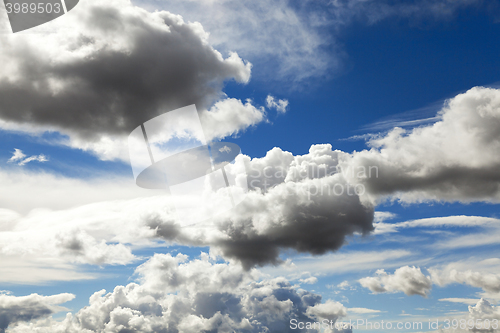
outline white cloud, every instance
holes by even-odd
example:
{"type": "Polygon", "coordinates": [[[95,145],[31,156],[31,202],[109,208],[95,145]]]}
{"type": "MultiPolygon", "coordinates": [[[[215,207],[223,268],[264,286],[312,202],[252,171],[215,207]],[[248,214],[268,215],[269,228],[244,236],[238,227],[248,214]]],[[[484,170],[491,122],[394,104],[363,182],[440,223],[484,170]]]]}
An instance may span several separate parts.
{"type": "Polygon", "coordinates": [[[259,75],[267,80],[279,79],[281,84],[296,84],[308,79],[334,75],[348,56],[337,41],[338,36],[353,22],[371,25],[386,19],[409,19],[414,24],[422,19],[445,20],[456,14],[458,10],[478,3],[478,0],[462,0],[458,1],[438,0],[434,1],[420,0],[410,4],[384,1],[363,1],[355,0],[318,2],[304,1],[296,4],[285,0],[278,0],[271,2],[263,0],[244,1],[238,0],[167,0],[163,1],[145,0],[135,0],[134,3],[152,9],[166,9],[182,15],[187,20],[193,22],[201,22],[210,34],[209,41],[222,50],[235,50],[262,68],[259,75]]]}
{"type": "Polygon", "coordinates": [[[261,122],[265,119],[266,115],[264,108],[257,108],[251,104],[249,99],[244,105],[239,99],[229,98],[217,102],[207,111],[202,112],[200,115],[200,120],[206,136],[211,139],[216,138],[222,138],[231,135],[237,134],[249,127],[257,124],[261,122]]]}
{"type": "Polygon", "coordinates": [[[377,270],[375,277],[366,277],[359,280],[359,283],[364,287],[370,289],[373,293],[396,292],[400,291],[408,295],[420,295],[426,298],[432,287],[432,283],[431,279],[423,274],[420,269],[416,267],[405,266],[395,270],[393,275],[386,273],[383,269],[377,270]]]}
{"type": "Polygon", "coordinates": [[[285,98],[284,100],[280,99],[276,100],[274,96],[268,95],[266,99],[266,106],[271,109],[275,109],[280,113],[286,113],[289,102],[285,98]]]}
{"type": "Polygon", "coordinates": [[[298,280],[302,283],[307,284],[316,284],[318,280],[316,277],[312,276],[311,277],[303,279],[298,280]]]}
{"type": "Polygon", "coordinates": [[[458,320],[455,322],[450,322],[450,328],[444,328],[435,332],[446,333],[488,332],[496,333],[500,332],[498,324],[500,320],[500,306],[493,306],[485,299],[480,299],[475,306],[468,305],[468,315],[452,318],[458,320]],[[454,324],[458,322],[458,325],[454,324]]]}
{"type": "Polygon", "coordinates": [[[479,201],[497,202],[500,198],[499,184],[500,166],[500,90],[480,87],[476,87],[449,100],[439,114],[442,119],[434,124],[415,128],[409,131],[397,127],[386,135],[370,141],[371,149],[349,155],[342,155],[341,169],[356,171],[345,175],[354,184],[362,184],[366,189],[368,198],[375,201],[391,198],[410,203],[433,200],[442,201],[460,201],[464,202],[479,201]],[[376,168],[377,174],[370,177],[356,175],[357,170],[368,170],[369,167],[376,168]]]}
{"type": "Polygon", "coordinates": [[[321,296],[305,291],[297,291],[284,277],[267,280],[259,280],[257,271],[244,271],[241,266],[224,263],[217,263],[206,254],[202,253],[199,259],[188,261],[187,256],[180,254],[174,257],[169,254],[156,254],[136,270],[140,282],[116,287],[109,294],[104,290],[99,291],[90,297],[89,304],[74,315],[68,315],[61,323],[51,319],[19,323],[9,329],[11,333],[34,331],[42,333],[77,332],[159,332],[174,330],[185,333],[196,333],[204,331],[232,332],[236,331],[261,332],[294,332],[290,327],[290,318],[311,322],[310,317],[335,319],[346,314],[342,304],[329,300],[321,304],[321,296]]]}
{"type": "Polygon", "coordinates": [[[486,260],[477,261],[471,260],[467,261],[450,263],[442,267],[437,266],[429,269],[428,270],[434,283],[440,286],[446,286],[455,283],[464,284],[478,288],[482,288],[485,292],[495,294],[500,292],[500,259],[496,258],[484,259],[486,260]]]}
{"type": "Polygon", "coordinates": [[[24,216],[34,209],[63,210],[88,204],[105,201],[124,200],[161,195],[161,191],[145,190],[135,185],[133,177],[118,176],[110,173],[98,173],[89,179],[80,179],[61,176],[48,173],[32,172],[21,169],[0,169],[0,181],[2,185],[2,191],[0,191],[0,200],[4,208],[24,216]]]}
{"type": "MultiPolygon", "coordinates": [[[[359,284],[375,293],[381,293],[401,291],[408,295],[420,295],[426,298],[431,290],[433,284],[443,287],[456,283],[464,284],[484,290],[484,296],[494,298],[500,293],[500,259],[496,258],[491,258],[482,260],[472,259],[456,262],[452,262],[445,265],[436,265],[427,269],[431,276],[425,276],[418,267],[403,266],[395,270],[394,274],[388,274],[384,269],[378,269],[375,277],[366,277],[359,280],[359,284]]],[[[454,298],[443,298],[442,301],[459,302],[471,301],[470,299],[454,298]]]]}
{"type": "Polygon", "coordinates": [[[336,321],[339,317],[345,317],[347,314],[347,310],[341,303],[329,300],[327,302],[310,307],[307,309],[306,314],[311,318],[320,321],[324,319],[336,321]]]}
{"type": "Polygon", "coordinates": [[[324,76],[328,69],[337,68],[337,59],[329,55],[322,48],[330,43],[316,26],[319,22],[314,19],[318,15],[303,13],[299,11],[287,1],[281,0],[270,2],[263,0],[255,0],[250,2],[235,0],[217,0],[213,1],[199,0],[190,1],[172,0],[163,2],[143,0],[136,0],[135,3],[151,9],[166,9],[182,15],[189,21],[201,22],[210,34],[209,39],[210,43],[223,50],[234,50],[256,63],[259,67],[263,68],[261,76],[269,80],[278,79],[290,83],[317,76],[324,76]]]}
{"type": "Polygon", "coordinates": [[[469,305],[474,305],[478,303],[479,299],[463,298],[443,298],[438,300],[444,302],[459,303],[469,305]]]}
{"type": "Polygon", "coordinates": [[[337,288],[343,289],[344,290],[350,287],[350,282],[346,280],[337,285],[337,288]]]}
{"type": "Polygon", "coordinates": [[[26,158],[26,155],[20,150],[15,148],[15,150],[12,157],[7,161],[10,162],[16,162],[21,166],[33,161],[43,162],[47,162],[48,158],[44,155],[42,154],[38,155],[34,155],[26,158]]]}
{"type": "Polygon", "coordinates": [[[400,266],[404,262],[414,261],[411,259],[412,252],[404,250],[384,250],[380,251],[344,251],[341,253],[334,253],[316,257],[306,256],[302,256],[289,260],[282,265],[277,267],[264,267],[262,271],[273,276],[292,276],[297,273],[312,272],[318,275],[324,275],[329,276],[375,269],[382,267],[390,268],[400,266]]]}
{"type": "MultiPolygon", "coordinates": [[[[253,160],[243,154],[238,157],[248,166],[252,188],[245,200],[232,210],[215,217],[210,222],[189,226],[177,219],[173,201],[182,199],[158,192],[139,189],[125,178],[77,180],[43,174],[24,173],[2,174],[6,181],[0,198],[19,213],[13,210],[3,211],[4,224],[0,233],[0,256],[7,260],[21,257],[57,259],[59,263],[103,265],[121,265],[133,262],[136,258],[131,249],[155,246],[160,238],[169,244],[196,246],[209,246],[212,252],[228,259],[239,261],[248,269],[254,266],[280,262],[280,252],[285,249],[291,249],[301,252],[320,254],[336,250],[343,245],[347,236],[355,234],[367,234],[372,228],[373,208],[362,204],[354,193],[335,194],[331,190],[331,186],[347,186],[341,174],[329,175],[317,172],[324,163],[336,165],[335,154],[329,145],[312,146],[309,155],[295,156],[276,148],[263,158],[253,160]]],[[[227,172],[234,166],[230,165],[227,172]]]]}
{"type": "MultiPolygon", "coordinates": [[[[376,229],[374,234],[394,233],[401,229],[410,228],[428,228],[451,227],[479,227],[488,228],[493,230],[500,221],[499,219],[479,216],[467,216],[462,215],[458,216],[451,216],[428,218],[408,221],[395,223],[389,223],[379,222],[374,224],[376,229]]],[[[461,244],[463,246],[467,246],[465,242],[458,240],[462,237],[459,237],[452,240],[454,243],[461,244]]],[[[484,237],[473,236],[476,237],[479,244],[486,244],[484,237]]],[[[443,247],[451,247],[446,244],[450,241],[442,241],[436,246],[443,247]]]]}
{"type": "Polygon", "coordinates": [[[382,311],[378,310],[371,309],[365,308],[347,308],[348,313],[363,314],[370,314],[379,313],[382,311]]]}
{"type": "Polygon", "coordinates": [[[12,157],[10,158],[8,162],[16,162],[25,158],[26,156],[22,151],[22,150],[16,148],[13,150],[15,150],[12,157]]]}
{"type": "Polygon", "coordinates": [[[27,296],[17,297],[9,295],[0,294],[0,332],[5,332],[5,330],[9,325],[32,320],[48,316],[52,314],[66,309],[57,305],[71,300],[76,296],[65,293],[51,296],[41,296],[37,294],[32,294],[27,296]]]}

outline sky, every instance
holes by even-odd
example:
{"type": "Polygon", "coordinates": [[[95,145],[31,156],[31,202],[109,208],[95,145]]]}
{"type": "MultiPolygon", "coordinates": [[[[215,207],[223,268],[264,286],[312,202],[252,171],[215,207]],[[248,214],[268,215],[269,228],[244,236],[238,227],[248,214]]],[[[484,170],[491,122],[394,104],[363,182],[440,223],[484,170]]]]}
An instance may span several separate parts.
{"type": "Polygon", "coordinates": [[[329,1],[257,0],[80,0],[77,6],[55,20],[13,34],[5,6],[0,6],[0,327],[0,332],[88,333],[93,332],[309,332],[500,332],[500,45],[500,2],[493,0],[333,0],[329,1]],[[206,162],[210,171],[199,179],[214,192],[205,197],[194,190],[206,162]],[[139,178],[156,163],[169,180],[139,178]]]}

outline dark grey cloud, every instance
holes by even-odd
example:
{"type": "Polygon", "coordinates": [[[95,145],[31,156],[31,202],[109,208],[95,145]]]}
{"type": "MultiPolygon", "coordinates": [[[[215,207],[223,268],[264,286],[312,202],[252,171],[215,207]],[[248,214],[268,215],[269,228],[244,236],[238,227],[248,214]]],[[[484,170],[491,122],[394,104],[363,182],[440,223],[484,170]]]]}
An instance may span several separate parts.
{"type": "Polygon", "coordinates": [[[225,59],[206,42],[205,33],[199,24],[185,23],[181,17],[165,12],[151,13],[132,5],[126,1],[105,2],[88,0],[83,2],[69,14],[50,23],[53,30],[27,35],[4,35],[0,40],[3,65],[0,71],[0,118],[8,122],[58,129],[77,134],[81,137],[90,138],[100,134],[127,134],[138,125],[163,112],[195,103],[200,109],[208,107],[221,96],[221,89],[224,81],[232,78],[244,83],[249,80],[250,68],[235,54],[225,59]]]}
{"type": "Polygon", "coordinates": [[[146,218],[146,224],[155,231],[155,235],[168,241],[187,245],[210,246],[211,251],[227,259],[233,259],[240,262],[245,269],[268,264],[279,264],[281,251],[289,250],[317,255],[336,250],[346,243],[346,237],[356,234],[366,235],[373,230],[374,207],[370,204],[362,202],[354,187],[347,183],[342,174],[336,172],[338,152],[332,150],[331,145],[314,145],[308,154],[295,156],[278,148],[269,151],[265,157],[251,159],[247,156],[242,155],[238,157],[246,166],[248,173],[249,192],[245,199],[234,208],[213,218],[208,225],[199,224],[188,228],[180,228],[174,220],[156,216],[146,218]]]}
{"type": "MultiPolygon", "coordinates": [[[[294,193],[279,201],[269,198],[269,203],[265,204],[258,199],[252,202],[253,197],[236,208],[234,221],[220,224],[221,231],[227,236],[213,245],[221,250],[223,257],[237,259],[247,269],[256,265],[275,264],[280,262],[279,255],[282,250],[289,249],[318,255],[337,250],[345,243],[346,237],[355,233],[367,234],[373,230],[373,208],[362,204],[358,196],[318,194],[311,197],[311,202],[300,203],[300,194],[294,193]],[[258,220],[264,214],[275,215],[276,219],[268,220],[264,232],[259,232],[258,220]],[[255,215],[243,220],[237,217],[240,213],[245,216],[250,215],[243,210],[253,211],[255,215]]],[[[330,183],[332,187],[334,183],[330,183]]]]}

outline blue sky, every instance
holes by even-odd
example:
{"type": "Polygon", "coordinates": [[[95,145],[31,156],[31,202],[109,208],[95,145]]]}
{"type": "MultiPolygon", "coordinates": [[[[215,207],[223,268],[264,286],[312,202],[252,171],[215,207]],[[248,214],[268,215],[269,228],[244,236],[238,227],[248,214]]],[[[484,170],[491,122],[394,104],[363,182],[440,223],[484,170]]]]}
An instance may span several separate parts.
{"type": "MultiPolygon", "coordinates": [[[[243,2],[235,0],[82,1],[72,11],[50,23],[12,35],[3,8],[0,60],[6,64],[0,71],[0,177],[5,185],[0,196],[0,314],[8,319],[0,323],[0,332],[230,332],[318,332],[291,329],[288,321],[359,320],[424,323],[422,329],[403,330],[411,332],[434,332],[427,322],[438,320],[443,330],[447,320],[500,321],[499,203],[500,199],[500,108],[499,71],[500,4],[496,1],[309,1],[243,2]],[[243,165],[248,175],[266,170],[274,176],[258,175],[246,198],[234,208],[214,217],[209,224],[190,224],[170,209],[176,196],[136,186],[130,163],[127,137],[134,128],[159,115],[195,103],[207,140],[237,143],[242,152],[233,166],[243,165]],[[377,177],[360,177],[339,172],[323,177],[293,175],[293,171],[316,170],[325,166],[350,170],[377,167],[377,177]],[[305,194],[299,189],[320,185],[363,188],[357,195],[305,194]],[[287,106],[281,109],[267,102],[270,96],[287,106]],[[275,187],[263,188],[262,181],[269,181],[275,187]],[[275,176],[281,169],[288,177],[275,176]]],[[[443,332],[467,332],[461,327],[443,332]]],[[[378,332],[360,327],[351,331],[378,332]]]]}

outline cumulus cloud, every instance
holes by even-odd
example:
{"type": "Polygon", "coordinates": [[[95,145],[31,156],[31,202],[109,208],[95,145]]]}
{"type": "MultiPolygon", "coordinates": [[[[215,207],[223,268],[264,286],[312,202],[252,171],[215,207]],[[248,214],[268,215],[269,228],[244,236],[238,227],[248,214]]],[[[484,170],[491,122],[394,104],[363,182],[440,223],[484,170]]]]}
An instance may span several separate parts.
{"type": "Polygon", "coordinates": [[[41,296],[37,294],[32,294],[28,296],[17,297],[10,295],[0,294],[0,332],[3,333],[9,325],[21,322],[28,321],[48,316],[55,313],[66,309],[59,306],[58,305],[72,300],[75,296],[71,294],[64,293],[51,296],[41,296]]]}
{"type": "Polygon", "coordinates": [[[500,332],[497,325],[500,320],[500,306],[492,306],[490,302],[482,298],[474,305],[468,306],[468,315],[456,318],[459,324],[457,328],[441,329],[435,332],[446,333],[488,332],[495,333],[500,332]],[[466,325],[459,325],[464,321],[465,320],[466,325]]]}
{"type": "Polygon", "coordinates": [[[313,320],[309,317],[326,317],[335,320],[340,316],[345,315],[345,309],[341,304],[328,300],[325,304],[321,304],[321,296],[303,290],[297,291],[285,278],[277,278],[269,280],[259,280],[257,271],[244,271],[240,266],[227,263],[218,263],[203,252],[199,259],[188,261],[188,257],[184,255],[156,254],[136,270],[139,282],[117,287],[111,292],[101,290],[90,297],[89,305],[74,314],[68,315],[62,322],[50,321],[36,321],[20,324],[11,328],[10,332],[22,332],[28,330],[42,332],[162,332],[178,331],[185,333],[196,333],[204,331],[231,332],[291,332],[290,319],[308,322],[313,320]]]}
{"type": "MultiPolygon", "coordinates": [[[[46,176],[21,176],[34,184],[33,192],[37,190],[37,184],[49,184],[56,192],[43,194],[46,201],[30,203],[32,209],[26,211],[24,216],[13,211],[5,212],[5,230],[0,232],[0,255],[11,258],[27,255],[37,257],[55,258],[71,263],[84,263],[97,265],[126,264],[136,260],[131,247],[146,247],[161,239],[168,243],[193,246],[209,246],[211,251],[225,258],[241,262],[247,270],[256,265],[275,264],[281,262],[280,253],[288,249],[316,255],[339,249],[350,235],[359,234],[364,235],[372,231],[373,206],[361,204],[359,197],[339,173],[328,174],[324,172],[325,165],[337,165],[336,154],[329,145],[312,146],[308,154],[296,156],[276,148],[262,158],[251,159],[244,155],[238,156],[249,171],[250,190],[245,200],[233,209],[214,217],[210,222],[191,225],[178,220],[173,202],[180,199],[157,192],[150,194],[132,191],[129,184],[119,181],[115,184],[96,181],[90,183],[46,176]],[[59,197],[63,192],[65,197],[70,193],[89,201],[79,206],[75,200],[59,203],[59,197]],[[53,210],[33,209],[47,207],[53,210]]],[[[19,193],[21,204],[23,196],[18,182],[13,182],[9,187],[13,193],[19,193]]],[[[228,165],[228,171],[237,165],[228,165]]]]}
{"type": "Polygon", "coordinates": [[[500,90],[480,87],[476,87],[447,101],[444,107],[439,113],[441,120],[431,125],[418,127],[408,131],[400,128],[395,128],[387,134],[369,141],[371,149],[349,155],[344,155],[341,164],[347,178],[354,184],[363,184],[370,198],[374,200],[390,197],[406,202],[417,202],[429,200],[448,201],[489,201],[497,202],[500,197],[500,90]],[[370,174],[359,172],[373,167],[378,172],[370,174]]]}
{"type": "Polygon", "coordinates": [[[370,277],[366,277],[359,280],[359,283],[364,287],[370,289],[373,293],[396,292],[400,291],[408,295],[420,295],[426,298],[432,287],[432,283],[431,279],[423,274],[420,269],[416,267],[405,266],[395,270],[394,274],[387,274],[384,269],[377,270],[376,275],[378,276],[370,277]]]}
{"type": "Polygon", "coordinates": [[[322,304],[317,304],[307,309],[306,314],[310,317],[319,321],[324,320],[322,319],[332,320],[336,321],[339,317],[344,317],[347,315],[347,311],[345,307],[340,303],[329,300],[322,304]]]}
{"type": "Polygon", "coordinates": [[[279,262],[280,249],[291,249],[301,252],[307,252],[318,255],[340,248],[344,243],[346,237],[355,233],[366,234],[372,231],[373,207],[362,204],[354,189],[350,187],[341,174],[336,173],[330,174],[325,172],[325,165],[337,165],[336,152],[332,151],[331,145],[316,145],[311,147],[309,153],[302,156],[295,156],[278,148],[273,149],[263,158],[251,159],[246,156],[241,156],[249,171],[249,185],[251,189],[244,201],[237,205],[233,210],[214,219],[214,224],[220,233],[212,242],[215,252],[225,257],[238,260],[247,268],[257,265],[279,262]]]}
{"type": "MultiPolygon", "coordinates": [[[[51,29],[33,28],[38,33],[28,34],[4,35],[0,42],[3,50],[0,60],[3,64],[0,74],[0,116],[2,128],[30,132],[57,131],[70,136],[70,142],[60,141],[68,145],[93,151],[108,159],[120,157],[125,159],[123,149],[117,144],[138,125],[164,112],[192,104],[205,111],[223,96],[221,91],[224,81],[232,79],[245,84],[250,78],[251,64],[242,60],[235,52],[225,58],[207,43],[207,34],[199,23],[187,23],[179,16],[165,11],[149,12],[133,5],[127,0],[106,1],[83,1],[77,9],[50,23],[51,29]]],[[[230,133],[240,131],[246,126],[255,124],[260,119],[257,115],[260,111],[247,104],[232,112],[248,112],[240,117],[218,110],[223,107],[217,104],[214,111],[225,120],[230,116],[232,128],[226,125],[225,131],[230,133]]],[[[228,100],[226,104],[236,102],[228,100]]]]}
{"type": "Polygon", "coordinates": [[[250,100],[247,100],[244,105],[239,99],[229,98],[216,103],[207,111],[200,113],[200,120],[204,130],[205,135],[209,138],[222,138],[231,135],[235,135],[249,127],[258,124],[266,118],[265,108],[258,108],[252,105],[250,100]]]}

